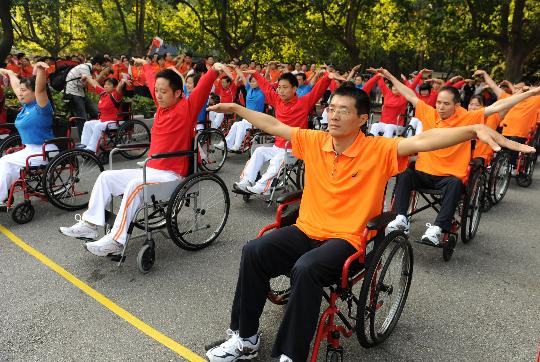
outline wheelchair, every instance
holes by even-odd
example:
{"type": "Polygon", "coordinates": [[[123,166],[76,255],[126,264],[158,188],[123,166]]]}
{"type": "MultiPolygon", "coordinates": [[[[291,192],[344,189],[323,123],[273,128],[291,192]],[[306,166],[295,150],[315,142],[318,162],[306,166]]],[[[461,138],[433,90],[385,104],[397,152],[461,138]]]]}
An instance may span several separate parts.
{"type": "MultiPolygon", "coordinates": [[[[233,186],[232,192],[236,194],[242,195],[243,201],[248,202],[254,196],[265,199],[268,206],[272,205],[280,195],[303,189],[304,185],[304,164],[302,160],[298,159],[285,149],[284,148],[285,155],[284,160],[277,174],[272,181],[270,188],[269,195],[258,195],[245,191],[239,189],[233,186]]],[[[251,149],[251,155],[259,147],[266,147],[271,146],[275,138],[263,132],[259,132],[255,137],[251,149]]],[[[286,142],[285,147],[289,146],[291,142],[286,142]]],[[[256,178],[260,178],[260,175],[256,178]]]]}
{"type": "MultiPolygon", "coordinates": [[[[471,160],[468,167],[467,175],[463,181],[462,195],[457,207],[449,232],[443,231],[443,238],[441,243],[436,246],[429,244],[431,246],[442,248],[444,261],[450,261],[458,241],[458,231],[463,243],[468,243],[473,240],[476,235],[482,214],[485,188],[485,166],[483,158],[478,157],[471,160]]],[[[427,209],[434,209],[437,213],[440,211],[439,207],[442,203],[443,191],[434,189],[418,188],[412,191],[407,216],[409,220],[414,216],[427,209]],[[418,204],[420,198],[425,201],[425,205],[419,207],[418,204]]],[[[408,167],[414,169],[415,163],[412,161],[408,167]]],[[[392,210],[393,208],[394,200],[392,200],[392,210]]],[[[424,244],[420,241],[416,242],[424,244]]]]}
{"type": "MultiPolygon", "coordinates": [[[[516,183],[520,186],[525,188],[530,186],[532,184],[533,176],[534,171],[537,158],[537,153],[527,154],[519,153],[516,163],[516,183]]],[[[533,129],[529,134],[526,139],[525,144],[535,147],[539,146],[537,141],[538,137],[537,135],[538,129],[533,129]]]]}
{"type": "MultiPolygon", "coordinates": [[[[26,166],[21,169],[19,178],[10,186],[6,210],[11,213],[12,220],[20,225],[30,222],[36,213],[30,201],[31,196],[49,202],[58,208],[69,211],[82,209],[87,207],[93,185],[99,174],[104,168],[94,154],[85,150],[74,148],[74,142],[70,137],[70,130],[75,121],[72,117],[67,123],[55,117],[53,123],[53,130],[56,138],[46,140],[42,147],[42,153],[31,155],[26,159],[26,166]],[[41,158],[47,161],[45,165],[32,166],[30,160],[33,158],[41,158]],[[16,192],[22,192],[24,201],[14,206],[16,192]],[[56,145],[58,150],[46,150],[47,145],[56,145]]],[[[18,138],[19,144],[6,150],[6,155],[25,148],[20,143],[20,138],[18,138]]],[[[13,134],[13,139],[20,136],[13,134]]]]}
{"type": "MultiPolygon", "coordinates": [[[[323,297],[329,304],[322,314],[319,321],[310,361],[316,362],[323,339],[327,341],[326,361],[343,361],[343,348],[340,342],[341,335],[347,338],[355,334],[360,344],[366,348],[374,347],[385,341],[391,334],[398,322],[406,302],[413,274],[413,251],[406,235],[400,231],[393,232],[386,236],[384,231],[387,224],[395,218],[395,213],[385,212],[368,222],[362,236],[364,249],[358,251],[349,257],[344,264],[340,279],[323,292],[323,297]],[[354,287],[361,281],[360,288],[354,287]]],[[[302,190],[279,196],[276,201],[279,205],[276,214],[275,222],[260,230],[258,237],[269,231],[294,224],[298,216],[299,204],[302,194],[302,190]]],[[[290,291],[290,284],[288,276],[281,276],[271,280],[268,300],[275,304],[282,305],[287,303],[290,291]]]]}
{"type": "Polygon", "coordinates": [[[221,142],[224,146],[226,144],[225,137],[222,131],[219,129],[212,128],[208,115],[203,125],[203,129],[197,131],[198,133],[197,141],[198,145],[199,157],[198,167],[203,170],[209,172],[218,172],[223,166],[226,160],[228,150],[226,146],[221,149],[214,147],[221,142]]]}
{"type": "MultiPolygon", "coordinates": [[[[197,150],[194,146],[192,150],[155,154],[145,160],[143,167],[143,186],[142,191],[143,199],[141,205],[137,209],[133,220],[128,227],[128,236],[121,255],[113,255],[112,259],[120,266],[125,259],[125,253],[130,240],[144,236],[145,240],[137,255],[137,266],[141,273],[149,273],[155,262],[155,251],[156,245],[152,233],[159,233],[172,240],[174,244],[183,249],[193,251],[207,247],[219,236],[225,225],[229,215],[230,203],[228,191],[223,180],[213,173],[207,172],[193,172],[197,167],[197,150]],[[151,184],[146,184],[146,166],[149,160],[188,157],[192,160],[189,176],[181,180],[151,184]],[[144,232],[138,235],[132,234],[136,228],[144,232]]],[[[150,144],[130,144],[118,146],[110,152],[109,158],[111,171],[113,153],[147,148],[150,144]]],[[[109,233],[116,217],[114,213],[114,201],[112,198],[109,210],[105,210],[106,221],[105,233],[109,233]]],[[[194,145],[198,144],[199,140],[195,139],[194,145]]]]}
{"type": "Polygon", "coordinates": [[[21,145],[21,139],[15,126],[14,123],[6,123],[0,124],[0,128],[3,137],[0,140],[0,157],[4,156],[7,150],[21,145]]]}

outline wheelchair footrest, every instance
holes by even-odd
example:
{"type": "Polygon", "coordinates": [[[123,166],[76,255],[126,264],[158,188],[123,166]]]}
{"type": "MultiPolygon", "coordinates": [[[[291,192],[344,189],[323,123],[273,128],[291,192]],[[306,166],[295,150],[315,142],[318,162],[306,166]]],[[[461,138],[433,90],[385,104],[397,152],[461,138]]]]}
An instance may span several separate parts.
{"type": "Polygon", "coordinates": [[[248,191],[246,191],[239,189],[234,183],[231,192],[238,194],[245,195],[254,195],[254,194],[248,191]]]}
{"type": "Polygon", "coordinates": [[[124,256],[116,254],[114,255],[110,254],[112,255],[109,255],[110,260],[114,262],[122,262],[122,264],[125,260],[126,258],[125,254],[124,256]]]}
{"type": "Polygon", "coordinates": [[[442,242],[437,245],[434,244],[430,242],[426,242],[421,239],[417,240],[414,240],[416,243],[433,247],[439,248],[443,248],[445,246],[446,242],[442,242]]]}

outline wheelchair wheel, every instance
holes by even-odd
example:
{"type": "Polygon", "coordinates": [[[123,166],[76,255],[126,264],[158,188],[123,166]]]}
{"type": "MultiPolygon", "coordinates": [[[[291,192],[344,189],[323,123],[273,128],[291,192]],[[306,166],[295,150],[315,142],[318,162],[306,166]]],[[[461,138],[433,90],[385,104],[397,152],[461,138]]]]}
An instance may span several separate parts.
{"type": "Polygon", "coordinates": [[[13,209],[12,214],[12,220],[18,224],[25,224],[31,221],[35,214],[35,210],[29,201],[25,201],[20,203],[13,209]]]}
{"type": "Polygon", "coordinates": [[[270,290],[267,296],[267,299],[274,304],[279,305],[283,305],[288,302],[288,298],[290,294],[290,277],[283,275],[277,277],[270,280],[270,290]]]}
{"type": "MultiPolygon", "coordinates": [[[[117,144],[127,144],[146,143],[150,143],[151,138],[151,134],[149,129],[145,123],[141,121],[137,120],[131,120],[123,123],[119,128],[117,134],[117,144]]],[[[131,160],[133,159],[137,159],[143,156],[148,150],[148,148],[143,149],[127,150],[118,152],[125,158],[131,160]]]]}
{"type": "Polygon", "coordinates": [[[532,179],[535,167],[534,157],[536,156],[532,155],[525,155],[524,157],[523,172],[517,175],[516,180],[517,184],[522,187],[529,187],[532,183],[532,179]]]}
{"type": "Polygon", "coordinates": [[[461,215],[461,239],[463,243],[467,243],[475,237],[481,217],[482,212],[481,207],[484,190],[484,182],[481,172],[476,172],[471,175],[464,200],[461,215]]]}
{"type": "Polygon", "coordinates": [[[213,174],[205,173],[203,174],[195,174],[188,177],[177,187],[171,196],[167,209],[166,218],[169,235],[177,246],[187,250],[197,250],[208,246],[219,236],[225,225],[229,214],[230,202],[228,191],[223,181],[213,174]]]}
{"type": "Polygon", "coordinates": [[[153,241],[149,243],[145,243],[141,248],[138,253],[137,258],[137,266],[140,271],[145,274],[149,272],[153,266],[155,262],[155,247],[153,241]]]}
{"type": "Polygon", "coordinates": [[[509,187],[511,175],[510,168],[510,161],[508,152],[498,152],[491,165],[488,182],[488,188],[487,193],[491,203],[495,205],[503,199],[509,187]]]}
{"type": "Polygon", "coordinates": [[[450,261],[451,259],[457,243],[457,235],[453,234],[449,234],[448,236],[448,240],[446,242],[443,246],[443,260],[446,261],[450,261]]]}
{"type": "Polygon", "coordinates": [[[305,165],[303,161],[299,160],[298,159],[295,171],[296,175],[296,184],[300,190],[304,188],[304,181],[305,165]]]}
{"type": "Polygon", "coordinates": [[[356,314],[357,323],[356,332],[358,340],[362,346],[368,348],[380,344],[390,336],[399,319],[406,302],[412,278],[413,268],[413,253],[412,248],[405,234],[399,231],[394,231],[386,236],[376,250],[372,252],[370,259],[367,264],[366,273],[361,287],[356,314]]]}
{"type": "Polygon", "coordinates": [[[326,359],[325,357],[326,362],[343,362],[343,350],[329,349],[328,349],[326,353],[326,359]]]}
{"type": "Polygon", "coordinates": [[[204,129],[198,137],[198,148],[200,159],[199,166],[202,170],[210,172],[218,172],[225,162],[227,154],[227,150],[225,137],[221,131],[216,129],[204,129]],[[224,146],[222,150],[215,147],[217,143],[222,143],[224,146]]]}
{"type": "Polygon", "coordinates": [[[12,134],[4,139],[3,141],[0,141],[0,157],[4,156],[7,150],[13,147],[19,146],[22,145],[20,135],[16,134],[12,134]]]}
{"type": "Polygon", "coordinates": [[[77,210],[87,207],[90,197],[92,189],[99,174],[104,170],[103,166],[93,153],[84,150],[76,149],[72,149],[60,153],[48,164],[42,179],[42,186],[45,193],[51,203],[58,208],[65,210],[77,210]]]}

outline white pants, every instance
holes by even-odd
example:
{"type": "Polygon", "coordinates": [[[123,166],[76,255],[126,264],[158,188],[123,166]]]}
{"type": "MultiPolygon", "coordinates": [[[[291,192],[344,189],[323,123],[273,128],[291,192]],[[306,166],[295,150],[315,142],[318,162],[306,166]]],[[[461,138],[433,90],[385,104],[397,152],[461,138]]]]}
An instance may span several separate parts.
{"type": "MultiPolygon", "coordinates": [[[[247,180],[253,183],[256,179],[257,175],[265,161],[270,161],[269,165],[266,171],[257,182],[256,187],[260,188],[264,187],[265,191],[269,189],[272,181],[277,175],[284,161],[285,155],[285,150],[274,145],[270,147],[260,147],[256,148],[246,165],[241,175],[242,180],[247,180]]],[[[286,151],[291,153],[291,149],[286,151]]]]}
{"type": "MultiPolygon", "coordinates": [[[[42,154],[42,145],[33,145],[26,145],[24,149],[4,156],[0,158],[0,203],[7,199],[11,185],[19,178],[21,169],[25,167],[28,156],[36,154],[42,154]]],[[[43,165],[48,162],[41,156],[37,156],[30,159],[30,166],[36,166],[43,165]]],[[[56,145],[52,144],[48,144],[46,147],[46,151],[53,151],[58,149],[56,145]]],[[[52,153],[50,156],[54,156],[52,153]]]]}
{"type": "MultiPolygon", "coordinates": [[[[414,117],[410,120],[409,124],[415,131],[414,130],[414,135],[418,135],[418,134],[422,133],[423,129],[423,125],[421,121],[417,118],[414,117]]],[[[413,131],[409,129],[407,132],[407,137],[409,137],[413,136],[413,131]]]]}
{"type": "Polygon", "coordinates": [[[250,124],[246,119],[241,119],[243,120],[233,123],[230,130],[225,139],[226,139],[227,148],[236,150],[240,149],[241,146],[247,132],[247,130],[252,128],[251,122],[250,124]]]}
{"type": "Polygon", "coordinates": [[[210,111],[209,114],[209,119],[211,122],[211,127],[217,129],[219,129],[224,119],[225,114],[223,113],[219,113],[212,111],[210,111]]]}
{"type": "MultiPolygon", "coordinates": [[[[112,196],[118,196],[123,194],[122,201],[111,232],[113,239],[122,244],[125,244],[129,225],[135,216],[135,212],[142,201],[143,169],[124,169],[122,170],[110,170],[102,172],[96,181],[90,197],[88,210],[82,215],[82,219],[93,224],[101,226],[105,225],[105,215],[104,210],[108,207],[112,196]]],[[[155,183],[172,181],[181,179],[182,177],[171,171],[160,170],[147,168],[147,183],[155,183]]]]}
{"type": "Polygon", "coordinates": [[[373,135],[378,136],[382,133],[383,136],[388,138],[392,138],[396,136],[397,134],[401,134],[403,132],[404,128],[405,127],[394,125],[396,124],[388,124],[386,123],[379,122],[372,124],[371,128],[369,132],[373,135]]]}
{"type": "MultiPolygon", "coordinates": [[[[84,123],[81,139],[81,143],[85,145],[87,150],[92,150],[90,151],[96,152],[98,143],[102,133],[107,127],[107,124],[116,122],[114,121],[107,121],[103,122],[99,120],[89,120],[84,123]]],[[[109,128],[116,128],[116,124],[112,126],[109,126],[109,128]]]]}

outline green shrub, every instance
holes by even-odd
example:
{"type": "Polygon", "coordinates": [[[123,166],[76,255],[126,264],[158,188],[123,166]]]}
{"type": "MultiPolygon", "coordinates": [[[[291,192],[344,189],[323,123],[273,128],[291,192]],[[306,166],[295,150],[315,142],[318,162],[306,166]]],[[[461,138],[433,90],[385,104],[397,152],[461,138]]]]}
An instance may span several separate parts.
{"type": "Polygon", "coordinates": [[[134,115],[141,114],[145,116],[145,118],[149,118],[153,117],[153,116],[156,111],[156,106],[153,99],[138,95],[134,95],[131,99],[125,98],[126,101],[131,101],[132,111],[134,115]]]}

